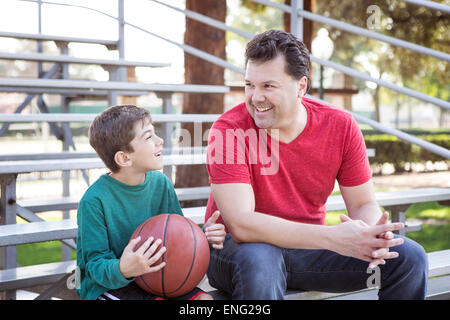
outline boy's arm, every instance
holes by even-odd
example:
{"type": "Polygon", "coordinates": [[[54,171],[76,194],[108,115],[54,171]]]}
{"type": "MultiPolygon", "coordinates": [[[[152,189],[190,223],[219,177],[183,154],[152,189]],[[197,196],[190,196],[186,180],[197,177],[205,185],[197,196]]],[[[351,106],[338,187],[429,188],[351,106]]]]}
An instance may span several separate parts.
{"type": "Polygon", "coordinates": [[[167,213],[173,213],[178,214],[184,216],[177,196],[175,190],[171,181],[166,178],[167,188],[167,207],[168,205],[167,213]]]}
{"type": "Polygon", "coordinates": [[[113,289],[124,287],[134,280],[125,278],[120,271],[119,266],[119,259],[111,249],[109,245],[107,229],[103,213],[99,206],[91,202],[81,201],[79,205],[79,227],[79,241],[81,248],[77,252],[82,254],[82,257],[85,262],[86,274],[89,278],[106,288],[113,289]]]}

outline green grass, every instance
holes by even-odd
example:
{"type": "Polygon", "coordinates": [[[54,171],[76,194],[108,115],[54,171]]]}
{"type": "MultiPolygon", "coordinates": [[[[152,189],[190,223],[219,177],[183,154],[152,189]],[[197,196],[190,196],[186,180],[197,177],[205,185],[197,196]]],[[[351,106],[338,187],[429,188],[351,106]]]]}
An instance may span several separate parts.
{"type": "MultiPolygon", "coordinates": [[[[62,246],[61,242],[57,241],[50,241],[48,242],[26,244],[17,246],[17,260],[20,266],[25,266],[46,263],[62,261],[62,246]]],[[[75,251],[72,251],[72,259],[76,259],[76,255],[75,251]]]]}
{"type": "MultiPolygon", "coordinates": [[[[422,231],[409,233],[406,236],[422,245],[426,252],[430,252],[439,250],[450,249],[450,206],[442,206],[435,202],[430,202],[426,203],[420,203],[411,205],[406,212],[406,217],[409,219],[418,219],[423,220],[422,231]],[[427,219],[432,219],[438,224],[427,224],[427,219]]],[[[340,224],[340,220],[339,216],[342,214],[346,214],[346,210],[327,212],[326,223],[330,225],[340,224]]]]}

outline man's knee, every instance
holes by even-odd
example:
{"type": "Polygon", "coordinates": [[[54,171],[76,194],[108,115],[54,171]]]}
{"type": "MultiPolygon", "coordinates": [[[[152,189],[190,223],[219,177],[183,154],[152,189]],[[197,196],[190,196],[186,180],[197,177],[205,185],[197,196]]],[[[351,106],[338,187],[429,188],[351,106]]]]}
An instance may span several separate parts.
{"type": "Polygon", "coordinates": [[[280,248],[266,244],[258,243],[245,243],[239,245],[239,249],[236,253],[235,262],[235,272],[233,280],[234,291],[237,299],[282,299],[286,288],[286,269],[282,253],[280,248]]]}
{"type": "Polygon", "coordinates": [[[428,275],[428,260],[427,255],[424,249],[421,245],[414,241],[406,237],[403,237],[404,241],[402,245],[392,248],[392,251],[398,251],[399,255],[398,259],[404,267],[412,271],[418,275],[419,277],[421,273],[424,277],[428,275]]]}

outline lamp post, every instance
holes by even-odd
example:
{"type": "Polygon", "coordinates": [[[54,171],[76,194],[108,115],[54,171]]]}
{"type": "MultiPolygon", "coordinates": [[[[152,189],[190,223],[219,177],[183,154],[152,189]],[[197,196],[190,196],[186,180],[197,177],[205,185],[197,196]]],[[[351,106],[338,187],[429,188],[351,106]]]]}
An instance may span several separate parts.
{"type": "MultiPolygon", "coordinates": [[[[334,49],[334,45],[332,41],[329,37],[329,34],[326,28],[322,28],[318,30],[317,36],[312,42],[311,47],[313,56],[323,60],[328,60],[332,54],[334,49]]],[[[323,71],[324,69],[323,65],[320,65],[319,93],[319,98],[322,99],[324,98],[323,77],[323,71]]]]}

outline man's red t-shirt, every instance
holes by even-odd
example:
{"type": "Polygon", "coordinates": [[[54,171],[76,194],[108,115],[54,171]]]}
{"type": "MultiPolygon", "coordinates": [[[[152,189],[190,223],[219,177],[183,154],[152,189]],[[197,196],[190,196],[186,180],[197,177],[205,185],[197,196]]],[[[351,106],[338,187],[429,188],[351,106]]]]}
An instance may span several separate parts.
{"type": "MultiPolygon", "coordinates": [[[[255,211],[299,222],[313,224],[325,224],[325,204],[334,187],[335,179],[342,186],[355,186],[368,182],[372,175],[367,156],[363,136],[356,122],[350,113],[315,100],[303,97],[302,102],[307,111],[307,123],[301,134],[291,142],[286,144],[267,136],[264,130],[257,127],[246,108],[245,103],[240,104],[223,114],[212,126],[208,140],[207,165],[210,183],[216,184],[231,183],[246,183],[252,186],[255,197],[255,211]]],[[[207,206],[205,222],[217,208],[211,193],[207,206]]],[[[224,223],[220,217],[218,223],[224,223]]]]}

